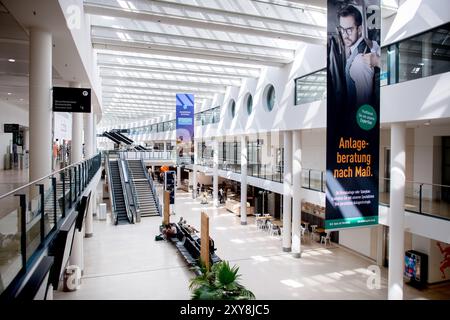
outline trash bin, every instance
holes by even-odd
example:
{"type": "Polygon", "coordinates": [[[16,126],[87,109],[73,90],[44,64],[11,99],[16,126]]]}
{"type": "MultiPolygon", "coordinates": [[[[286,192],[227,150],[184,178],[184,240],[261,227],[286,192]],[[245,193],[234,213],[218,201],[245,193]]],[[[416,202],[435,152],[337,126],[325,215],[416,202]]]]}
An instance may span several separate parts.
{"type": "Polygon", "coordinates": [[[98,219],[101,220],[106,220],[106,212],[107,208],[106,207],[106,203],[101,203],[99,204],[98,219]]]}
{"type": "Polygon", "coordinates": [[[64,272],[63,285],[63,291],[68,292],[75,291],[80,288],[81,282],[81,270],[78,266],[74,265],[71,265],[66,268],[64,272]]]}

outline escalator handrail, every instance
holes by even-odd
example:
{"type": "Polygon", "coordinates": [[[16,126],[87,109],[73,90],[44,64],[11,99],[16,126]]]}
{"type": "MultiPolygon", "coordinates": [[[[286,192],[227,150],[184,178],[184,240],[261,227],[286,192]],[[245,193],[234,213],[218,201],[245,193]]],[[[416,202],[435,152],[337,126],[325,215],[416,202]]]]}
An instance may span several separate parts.
{"type": "Polygon", "coordinates": [[[119,224],[118,223],[117,207],[116,206],[115,197],[113,189],[113,184],[112,180],[111,167],[110,163],[111,163],[109,159],[109,154],[107,157],[107,162],[108,170],[107,168],[108,175],[109,193],[112,210],[112,219],[115,225],[119,224]]]}
{"type": "Polygon", "coordinates": [[[130,189],[133,213],[133,220],[137,222],[137,213],[140,208],[140,205],[137,196],[137,191],[135,187],[134,180],[133,182],[131,171],[129,167],[129,163],[128,160],[123,160],[124,166],[126,170],[126,173],[128,177],[127,181],[128,183],[129,189],[126,190],[128,194],[128,190],[130,189]]]}
{"type": "Polygon", "coordinates": [[[132,140],[117,132],[111,131],[110,130],[109,134],[116,138],[118,140],[128,145],[129,145],[133,144],[133,140],[132,140]]]}
{"type": "Polygon", "coordinates": [[[103,134],[103,135],[111,140],[116,143],[120,145],[122,142],[114,136],[109,133],[110,132],[105,131],[103,134]]]}
{"type": "Polygon", "coordinates": [[[149,178],[148,172],[145,168],[146,168],[142,159],[140,159],[141,163],[141,164],[144,169],[144,173],[147,180],[150,185],[156,203],[156,207],[160,216],[162,216],[162,209],[160,203],[159,198],[153,183],[153,181],[150,176],[149,178]]]}
{"type": "Polygon", "coordinates": [[[121,181],[122,193],[124,198],[125,204],[125,208],[128,219],[130,223],[134,223],[133,218],[133,214],[131,213],[129,200],[127,195],[125,183],[125,179],[124,174],[122,170],[123,169],[122,162],[123,160],[119,158],[118,160],[120,180],[121,181]]]}
{"type": "Polygon", "coordinates": [[[129,144],[133,144],[135,142],[132,139],[126,136],[120,132],[115,131],[114,133],[118,136],[124,140],[129,142],[129,144]]]}

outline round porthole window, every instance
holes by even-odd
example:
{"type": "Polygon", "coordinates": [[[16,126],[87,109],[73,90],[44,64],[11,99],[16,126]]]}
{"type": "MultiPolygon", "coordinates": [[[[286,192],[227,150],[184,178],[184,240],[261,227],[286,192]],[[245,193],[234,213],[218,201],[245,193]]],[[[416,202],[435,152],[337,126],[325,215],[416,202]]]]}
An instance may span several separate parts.
{"type": "Polygon", "coordinates": [[[269,112],[273,110],[275,103],[275,90],[273,86],[274,85],[269,84],[266,88],[264,92],[265,104],[267,111],[269,111],[269,112]]]}
{"type": "Polygon", "coordinates": [[[252,113],[253,101],[252,96],[253,95],[249,94],[247,96],[246,102],[246,106],[248,115],[250,115],[252,113]]]}
{"type": "Polygon", "coordinates": [[[230,99],[229,106],[231,116],[232,120],[235,116],[235,112],[236,104],[234,99],[232,99],[231,101],[230,99]]]}

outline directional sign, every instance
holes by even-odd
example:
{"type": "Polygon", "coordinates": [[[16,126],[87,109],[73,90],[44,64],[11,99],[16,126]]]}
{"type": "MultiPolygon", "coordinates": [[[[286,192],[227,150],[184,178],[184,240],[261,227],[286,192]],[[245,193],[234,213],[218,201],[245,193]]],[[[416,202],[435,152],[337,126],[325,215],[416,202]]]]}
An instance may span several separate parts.
{"type": "Polygon", "coordinates": [[[53,112],[63,112],[86,113],[91,113],[91,89],[83,88],[75,88],[57,87],[53,87],[53,112]]]}

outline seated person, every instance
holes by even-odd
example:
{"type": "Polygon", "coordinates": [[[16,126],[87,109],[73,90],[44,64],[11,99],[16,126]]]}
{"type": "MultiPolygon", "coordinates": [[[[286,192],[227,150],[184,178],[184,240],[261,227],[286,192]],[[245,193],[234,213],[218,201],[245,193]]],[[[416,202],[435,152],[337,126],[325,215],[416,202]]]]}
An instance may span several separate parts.
{"type": "Polygon", "coordinates": [[[167,224],[163,230],[162,232],[164,237],[167,239],[174,237],[176,237],[177,231],[175,225],[171,224],[167,224]]]}

